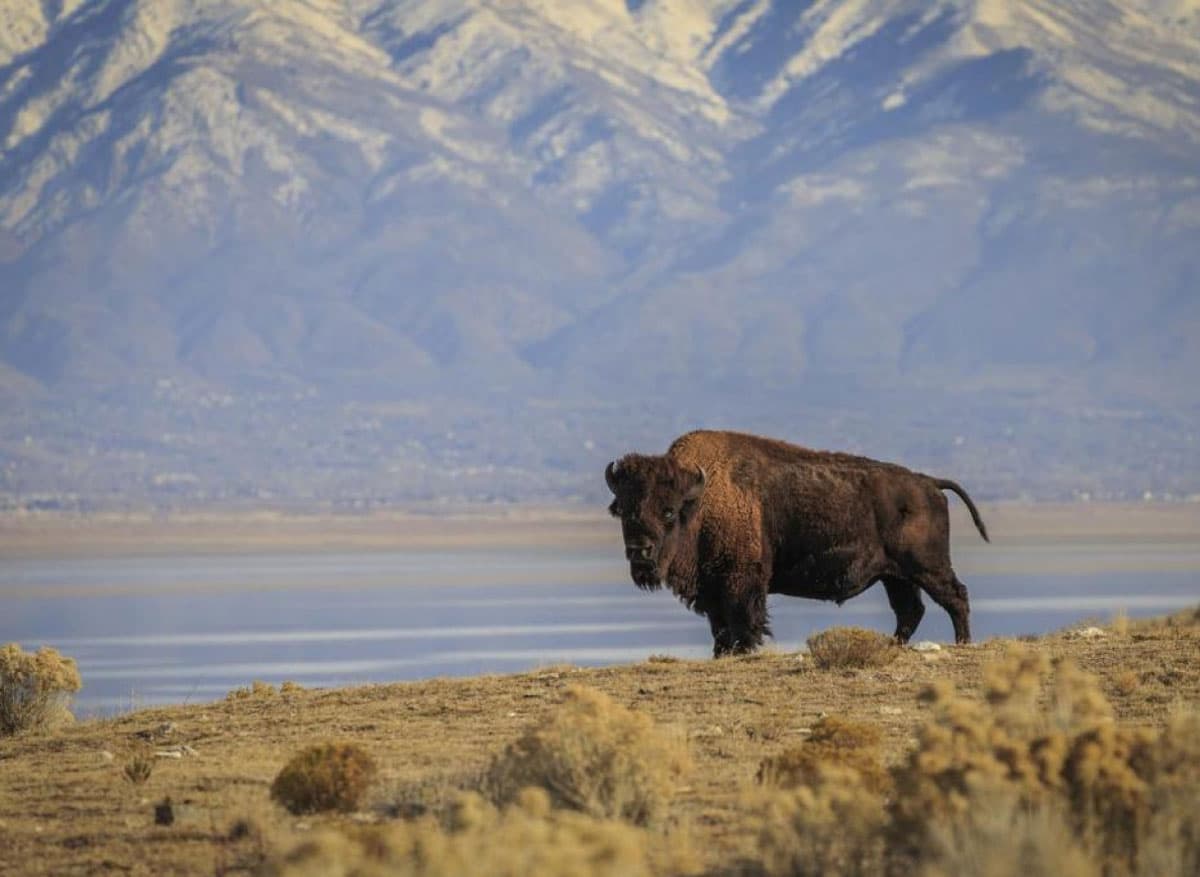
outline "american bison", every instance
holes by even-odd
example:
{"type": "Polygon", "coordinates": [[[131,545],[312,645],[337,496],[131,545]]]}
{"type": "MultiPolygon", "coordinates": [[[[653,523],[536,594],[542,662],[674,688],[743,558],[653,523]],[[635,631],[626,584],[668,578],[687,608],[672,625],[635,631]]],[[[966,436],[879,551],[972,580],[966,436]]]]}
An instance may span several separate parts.
{"type": "Polygon", "coordinates": [[[965,503],[982,538],[989,539],[974,503],[957,483],[917,473],[900,466],[846,454],[816,451],[773,439],[733,432],[695,431],[676,438],[665,455],[629,454],[607,465],[605,476],[614,498],[609,511],[621,520],[626,555],[634,584],[647,591],[666,585],[690,608],[709,619],[716,656],[753,651],[770,632],[765,601],[769,592],[843,602],[881,581],[897,618],[896,639],[906,643],[923,617],[922,590],[951,615],[957,643],[970,642],[968,594],[950,562],[948,504],[941,490],[953,490],[965,503]]]}

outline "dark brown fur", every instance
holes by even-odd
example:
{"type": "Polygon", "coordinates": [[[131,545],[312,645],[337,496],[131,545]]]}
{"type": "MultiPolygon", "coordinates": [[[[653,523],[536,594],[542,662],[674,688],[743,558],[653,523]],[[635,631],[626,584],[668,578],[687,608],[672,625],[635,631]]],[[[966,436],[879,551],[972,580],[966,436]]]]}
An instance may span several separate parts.
{"type": "Polygon", "coordinates": [[[682,435],[663,456],[630,454],[609,465],[605,477],[615,497],[609,511],[620,518],[632,578],[639,587],[652,590],[666,584],[686,605],[709,618],[716,655],[753,651],[769,633],[766,594],[776,593],[842,602],[882,581],[897,619],[896,638],[905,643],[923,617],[922,590],[950,614],[958,643],[970,640],[968,595],[950,563],[948,502],[941,490],[951,489],[964,500],[983,539],[989,538],[977,510],[961,486],[895,465],[846,454],[815,451],[768,438],[731,432],[699,431],[682,435]]]}

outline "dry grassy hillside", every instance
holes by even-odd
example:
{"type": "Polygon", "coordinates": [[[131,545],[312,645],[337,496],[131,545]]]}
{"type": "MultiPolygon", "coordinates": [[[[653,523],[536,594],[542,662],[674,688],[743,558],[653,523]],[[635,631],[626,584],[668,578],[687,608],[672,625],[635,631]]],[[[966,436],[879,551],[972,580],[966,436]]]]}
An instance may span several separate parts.
{"type": "MultiPolygon", "coordinates": [[[[778,757],[806,741],[825,716],[867,727],[884,766],[903,776],[927,724],[937,716],[1017,704],[1014,691],[996,692],[1026,671],[1030,660],[1067,658],[1099,681],[1095,700],[1108,700],[1117,728],[1160,727],[1200,703],[1200,611],[1161,622],[1113,625],[1091,638],[1067,632],[1017,644],[1026,650],[1025,664],[1013,664],[1013,641],[998,640],[928,653],[896,649],[871,669],[819,668],[811,656],[777,652],[720,661],[657,660],[595,670],[556,665],[520,675],[438,680],[331,690],[247,688],[218,703],[151,710],[0,739],[0,872],[16,874],[128,873],[143,874],[219,874],[258,870],[271,861],[277,873],[451,873],[428,863],[412,866],[412,849],[430,849],[408,833],[379,844],[411,844],[388,865],[346,872],[330,863],[363,856],[362,850],[310,843],[290,865],[280,858],[331,825],[357,836],[378,822],[402,833],[421,814],[439,815],[476,840],[453,855],[491,855],[490,827],[533,847],[582,837],[603,847],[607,823],[545,822],[547,802],[527,796],[503,815],[463,817],[474,803],[451,805],[457,788],[481,788],[481,776],[508,744],[561,708],[571,686],[585,686],[652,720],[655,732],[686,746],[691,765],[653,826],[647,829],[622,826],[618,847],[599,851],[579,873],[608,873],[597,864],[626,862],[631,873],[798,873],[792,865],[764,860],[764,812],[786,822],[796,811],[756,805],[756,777],[765,758],[794,771],[778,757]],[[308,744],[333,739],[359,744],[379,768],[355,813],[295,817],[271,800],[268,787],[287,759],[308,744]],[[953,683],[963,697],[946,713],[944,683],[953,683]],[[171,825],[156,824],[156,815],[169,797],[171,825]]],[[[1028,715],[1062,709],[1062,688],[1083,686],[1059,671],[1058,682],[1026,690],[1028,715]]],[[[917,792],[897,786],[894,798],[917,792]]]]}

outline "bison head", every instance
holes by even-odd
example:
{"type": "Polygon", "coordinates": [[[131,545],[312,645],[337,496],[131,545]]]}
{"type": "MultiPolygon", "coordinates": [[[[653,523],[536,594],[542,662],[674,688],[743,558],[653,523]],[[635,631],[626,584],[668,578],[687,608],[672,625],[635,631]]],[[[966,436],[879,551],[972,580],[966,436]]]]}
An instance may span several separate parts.
{"type": "Polygon", "coordinates": [[[705,487],[705,471],[701,468],[689,468],[668,457],[631,454],[608,464],[605,473],[606,481],[615,498],[608,510],[621,520],[626,557],[630,563],[631,578],[640,589],[653,590],[660,587],[683,541],[695,538],[691,525],[695,517],[696,505],[705,487]]]}

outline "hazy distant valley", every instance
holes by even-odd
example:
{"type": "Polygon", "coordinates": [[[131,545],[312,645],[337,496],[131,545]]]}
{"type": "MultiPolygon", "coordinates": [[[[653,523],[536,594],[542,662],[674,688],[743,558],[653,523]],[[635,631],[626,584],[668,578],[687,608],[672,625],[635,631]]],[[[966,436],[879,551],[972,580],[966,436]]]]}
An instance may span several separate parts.
{"type": "Polygon", "coordinates": [[[810,2],[709,0],[448,2],[93,0],[0,3],[0,503],[10,507],[114,508],[219,504],[358,507],[416,502],[600,500],[604,462],[626,449],[661,450],[676,433],[697,426],[730,426],[883,456],[962,479],[977,497],[1124,498],[1200,496],[1200,13],[1195,2],[810,2]]]}

